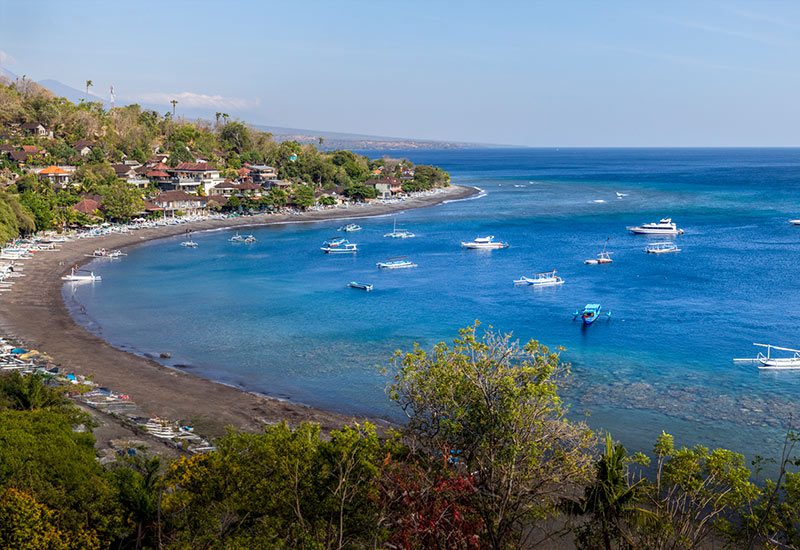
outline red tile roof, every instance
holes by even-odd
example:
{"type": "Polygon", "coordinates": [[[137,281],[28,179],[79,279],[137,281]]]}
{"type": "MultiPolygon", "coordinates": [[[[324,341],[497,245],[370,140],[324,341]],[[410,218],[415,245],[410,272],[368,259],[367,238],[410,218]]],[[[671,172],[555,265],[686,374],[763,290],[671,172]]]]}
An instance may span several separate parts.
{"type": "Polygon", "coordinates": [[[100,203],[92,199],[85,198],[72,206],[73,209],[79,212],[86,214],[91,214],[100,208],[100,203]]]}
{"type": "Polygon", "coordinates": [[[180,163],[171,170],[178,171],[201,171],[216,170],[213,166],[205,162],[199,163],[184,162],[180,163]]]}
{"type": "Polygon", "coordinates": [[[163,171],[157,170],[152,170],[145,173],[146,177],[151,178],[165,178],[169,177],[169,174],[163,171]]]}

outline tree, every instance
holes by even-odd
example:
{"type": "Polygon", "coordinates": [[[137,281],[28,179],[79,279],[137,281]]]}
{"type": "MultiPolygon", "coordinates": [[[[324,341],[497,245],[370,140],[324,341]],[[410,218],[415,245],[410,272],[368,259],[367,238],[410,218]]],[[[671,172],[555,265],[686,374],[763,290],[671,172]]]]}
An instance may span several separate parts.
{"type": "Polygon", "coordinates": [[[31,410],[64,407],[68,402],[60,390],[46,385],[44,377],[40,374],[35,374],[24,376],[17,372],[0,377],[0,406],[18,410],[31,410]]]}
{"type": "Polygon", "coordinates": [[[89,90],[93,85],[93,81],[91,80],[86,80],[86,84],[85,82],[86,88],[86,99],[88,102],[89,96],[89,90]]]}
{"type": "Polygon", "coordinates": [[[377,197],[377,191],[375,187],[361,184],[355,184],[344,190],[344,194],[351,199],[362,202],[368,199],[373,199],[377,197]]]}
{"type": "Polygon", "coordinates": [[[175,99],[172,99],[170,102],[172,106],[172,113],[173,117],[175,116],[176,106],[178,103],[179,102],[175,99]]]}
{"type": "Polygon", "coordinates": [[[430,354],[416,344],[410,353],[396,355],[398,369],[388,394],[401,407],[409,419],[403,430],[413,449],[428,456],[453,456],[464,470],[474,475],[476,492],[471,502],[485,525],[485,546],[498,549],[529,544],[541,521],[556,514],[558,501],[582,488],[589,475],[591,460],[588,450],[592,442],[592,433],[583,425],[568,421],[557,393],[558,382],[566,370],[558,354],[532,340],[522,347],[509,336],[489,331],[478,337],[477,324],[461,330],[452,347],[439,342],[430,354]]]}
{"type": "Polygon", "coordinates": [[[99,192],[102,198],[102,210],[107,219],[125,221],[130,219],[143,210],[144,204],[139,190],[125,182],[118,180],[110,184],[100,188],[99,192]]]}
{"type": "Polygon", "coordinates": [[[309,185],[295,185],[292,191],[293,195],[292,196],[293,203],[298,207],[304,210],[307,209],[315,204],[314,190],[309,185]]]}
{"type": "Polygon", "coordinates": [[[127,459],[115,467],[112,471],[122,508],[127,520],[135,526],[135,546],[137,550],[144,547],[153,548],[159,546],[158,541],[161,533],[160,506],[162,495],[161,478],[160,474],[161,462],[158,457],[143,458],[138,455],[127,459]]]}
{"type": "Polygon", "coordinates": [[[275,208],[280,208],[286,206],[288,203],[289,198],[286,191],[278,187],[272,187],[266,194],[267,203],[271,206],[275,208]]]}

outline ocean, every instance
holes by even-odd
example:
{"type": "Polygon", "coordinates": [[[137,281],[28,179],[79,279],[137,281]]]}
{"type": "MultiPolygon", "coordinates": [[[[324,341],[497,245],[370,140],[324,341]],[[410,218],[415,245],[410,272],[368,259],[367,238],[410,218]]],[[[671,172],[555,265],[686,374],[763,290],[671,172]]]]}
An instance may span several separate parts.
{"type": "Polygon", "coordinates": [[[673,433],[678,444],[722,446],[752,455],[776,455],[797,408],[800,372],[767,372],[731,359],[756,355],[753,341],[800,348],[800,230],[786,221],[800,216],[800,149],[503,149],[387,152],[392,156],[443,166],[457,183],[482,188],[482,197],[399,213],[396,224],[417,234],[415,239],[386,239],[382,235],[392,229],[393,217],[357,220],[364,230],[346,235],[361,248],[356,256],[327,256],[318,249],[324,240],[337,236],[341,221],[277,225],[252,230],[259,242],[249,245],[228,243],[233,231],[195,233],[198,249],[183,249],[177,236],[132,247],[121,261],[95,260],[91,268],[103,276],[100,284],[65,287],[64,296],[78,321],[119,348],[149,356],[172,353],[163,363],[244,389],[347,413],[402,419],[384,391],[392,371],[392,352],[452,339],[460,328],[475,322],[553,347],[564,346],[563,359],[571,364],[571,375],[562,391],[572,417],[608,432],[634,450],[649,450],[661,430],[673,433]],[[682,252],[655,256],[642,251],[652,238],[630,235],[625,227],[653,221],[670,216],[686,233],[676,239],[682,252]],[[514,287],[516,277],[554,269],[567,281],[559,288],[514,287]],[[587,302],[598,302],[613,315],[585,329],[572,313],[587,302]],[[510,242],[510,248],[488,252],[461,249],[460,241],[487,235],[510,242]],[[403,254],[419,265],[415,270],[379,271],[374,263],[403,254]],[[614,264],[583,265],[606,245],[614,264]],[[371,294],[345,287],[351,280],[374,284],[371,294]]]}

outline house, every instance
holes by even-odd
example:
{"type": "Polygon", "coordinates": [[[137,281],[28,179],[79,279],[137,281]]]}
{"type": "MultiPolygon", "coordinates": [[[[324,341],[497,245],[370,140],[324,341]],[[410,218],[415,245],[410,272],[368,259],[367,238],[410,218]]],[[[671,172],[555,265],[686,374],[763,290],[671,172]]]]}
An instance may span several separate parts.
{"type": "Polygon", "coordinates": [[[192,195],[180,190],[174,190],[161,193],[149,201],[154,205],[163,209],[166,215],[170,214],[174,217],[178,211],[188,215],[192,215],[204,213],[206,206],[206,198],[192,195]]]}
{"type": "Polygon", "coordinates": [[[249,176],[254,183],[263,183],[279,179],[278,178],[277,170],[274,167],[265,165],[246,165],[246,168],[250,171],[249,176]]]}
{"type": "Polygon", "coordinates": [[[205,197],[204,199],[206,203],[207,208],[220,208],[224,206],[228,201],[228,197],[223,196],[219,195],[220,196],[213,196],[205,197]]]}
{"type": "Polygon", "coordinates": [[[208,196],[222,196],[229,197],[234,195],[238,191],[239,185],[231,181],[225,181],[218,184],[211,189],[208,196]]]}
{"type": "Polygon", "coordinates": [[[24,164],[29,159],[30,154],[24,151],[13,151],[8,154],[12,161],[16,162],[19,164],[24,164]]]}
{"type": "Polygon", "coordinates": [[[371,179],[366,181],[364,185],[373,186],[381,197],[386,198],[402,193],[402,182],[396,178],[390,177],[385,178],[371,179]]]}
{"type": "Polygon", "coordinates": [[[93,215],[96,211],[100,209],[100,203],[96,200],[86,197],[71,207],[72,209],[78,212],[88,215],[93,215]]]}
{"type": "Polygon", "coordinates": [[[136,169],[140,166],[135,166],[125,163],[120,164],[113,164],[112,166],[118,178],[122,179],[127,183],[143,189],[148,186],[150,181],[136,169]]]}
{"type": "Polygon", "coordinates": [[[21,126],[22,131],[26,134],[35,136],[40,137],[52,137],[52,133],[48,131],[46,127],[39,123],[26,123],[21,126]]]}
{"type": "Polygon", "coordinates": [[[243,182],[238,185],[238,190],[240,195],[249,197],[260,196],[263,190],[262,185],[252,182],[243,182]]]}
{"type": "Polygon", "coordinates": [[[77,141],[73,144],[73,148],[78,152],[80,156],[86,156],[92,153],[92,151],[95,146],[93,143],[88,140],[83,139],[77,141]]]}
{"type": "Polygon", "coordinates": [[[71,173],[72,172],[64,168],[53,165],[40,170],[37,175],[38,179],[41,181],[49,180],[53,184],[63,188],[69,185],[71,173]]]}
{"type": "Polygon", "coordinates": [[[167,170],[172,176],[172,183],[174,190],[178,190],[188,192],[196,192],[198,188],[202,188],[206,195],[210,194],[211,189],[225,180],[220,176],[219,170],[209,163],[203,162],[196,163],[186,162],[182,162],[175,167],[167,170]]]}

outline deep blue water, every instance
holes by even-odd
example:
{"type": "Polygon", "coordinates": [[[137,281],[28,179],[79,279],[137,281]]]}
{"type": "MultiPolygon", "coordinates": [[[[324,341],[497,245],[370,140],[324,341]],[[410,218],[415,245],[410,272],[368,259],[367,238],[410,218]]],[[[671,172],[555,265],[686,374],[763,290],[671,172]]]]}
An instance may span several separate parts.
{"type": "Polygon", "coordinates": [[[362,249],[356,257],[325,256],[318,249],[342,222],[290,224],[257,229],[255,245],[231,245],[228,231],[195,234],[199,249],[182,249],[177,237],[134,246],[121,262],[95,261],[93,268],[104,276],[101,284],[64,289],[68,302],[84,304],[87,312],[76,316],[117,346],[140,353],[172,352],[169,364],[189,365],[196,374],[257,391],[339,411],[397,417],[384,392],[392,351],[447,340],[476,319],[523,339],[536,338],[549,346],[566,346],[563,356],[574,368],[565,396],[574,417],[586,418],[592,427],[608,429],[632,448],[649,449],[661,429],[674,433],[679,442],[726,446],[749,453],[775,453],[800,389],[800,372],[761,373],[752,365],[732,364],[732,357],[754,356],[753,341],[800,348],[800,229],[786,222],[800,215],[800,149],[751,150],[521,150],[493,149],[460,151],[412,151],[401,154],[419,163],[434,163],[449,170],[455,182],[484,188],[486,197],[401,213],[397,223],[414,231],[419,238],[399,241],[381,237],[393,226],[391,218],[362,219],[363,232],[349,235],[362,249]],[[683,251],[676,255],[652,256],[642,251],[649,238],[629,235],[624,227],[659,219],[669,215],[687,232],[677,240],[683,251]],[[538,289],[514,287],[513,278],[555,268],[567,283],[560,288],[538,289]],[[585,329],[571,319],[574,309],[590,301],[601,302],[614,316],[585,329]],[[461,250],[459,241],[490,233],[512,244],[507,250],[484,252],[461,250]],[[419,264],[419,269],[381,272],[374,263],[402,253],[419,264]],[[598,253],[607,239],[614,264],[589,267],[582,262],[598,253]],[[375,284],[370,294],[344,287],[351,279],[375,284]]]}

